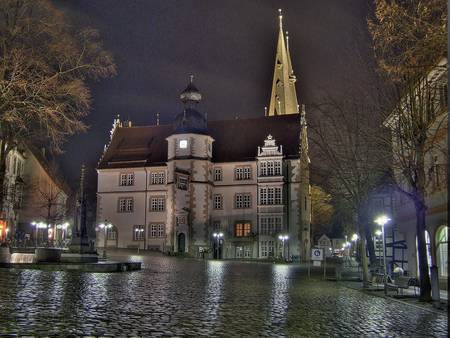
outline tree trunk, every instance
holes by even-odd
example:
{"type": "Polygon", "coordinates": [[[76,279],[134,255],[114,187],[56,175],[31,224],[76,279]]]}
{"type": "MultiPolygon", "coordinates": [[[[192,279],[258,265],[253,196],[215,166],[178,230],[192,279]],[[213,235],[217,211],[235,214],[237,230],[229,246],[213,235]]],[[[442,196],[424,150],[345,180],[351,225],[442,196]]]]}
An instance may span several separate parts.
{"type": "Polygon", "coordinates": [[[420,140],[422,141],[416,147],[417,165],[416,187],[414,194],[414,203],[416,211],[416,221],[417,243],[418,257],[420,286],[420,295],[419,299],[422,301],[431,301],[431,284],[427,259],[427,249],[425,237],[426,223],[426,214],[425,191],[425,184],[426,180],[425,171],[425,154],[424,150],[425,146],[426,134],[426,130],[421,130],[421,135],[420,140]]]}
{"type": "Polygon", "coordinates": [[[358,215],[358,231],[360,247],[360,259],[362,270],[363,284],[363,288],[368,288],[369,286],[369,279],[368,262],[366,254],[366,247],[364,231],[363,226],[364,228],[364,218],[361,212],[358,215]]]}
{"type": "Polygon", "coordinates": [[[425,236],[425,221],[426,209],[423,203],[419,201],[415,201],[416,215],[416,221],[417,243],[419,272],[420,284],[420,295],[419,299],[422,301],[431,301],[431,283],[429,273],[429,268],[427,258],[427,250],[425,236]]]}
{"type": "Polygon", "coordinates": [[[0,152],[0,214],[0,218],[4,220],[5,216],[3,213],[4,207],[4,200],[6,196],[5,197],[4,190],[5,181],[6,169],[6,162],[7,152],[5,139],[1,141],[0,152]]]}
{"type": "Polygon", "coordinates": [[[367,249],[369,252],[369,258],[370,266],[373,267],[377,262],[377,257],[375,254],[375,246],[373,242],[372,232],[371,230],[368,222],[367,221],[364,225],[364,231],[367,243],[367,249]]]}

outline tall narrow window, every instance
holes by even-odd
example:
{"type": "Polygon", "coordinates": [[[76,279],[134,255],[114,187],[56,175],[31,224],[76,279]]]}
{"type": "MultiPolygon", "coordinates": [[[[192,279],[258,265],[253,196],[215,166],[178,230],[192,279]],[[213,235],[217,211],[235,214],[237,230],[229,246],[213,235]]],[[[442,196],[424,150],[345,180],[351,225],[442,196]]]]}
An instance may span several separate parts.
{"type": "Polygon", "coordinates": [[[134,226],[133,227],[133,240],[136,241],[140,241],[144,240],[145,234],[145,229],[144,225],[136,225],[134,226]]]}
{"type": "Polygon", "coordinates": [[[214,209],[222,209],[223,207],[223,199],[222,195],[218,194],[215,194],[213,198],[213,205],[214,209]]]}
{"type": "Polygon", "coordinates": [[[214,181],[222,181],[223,177],[222,176],[222,169],[220,168],[214,168],[214,181]]]}

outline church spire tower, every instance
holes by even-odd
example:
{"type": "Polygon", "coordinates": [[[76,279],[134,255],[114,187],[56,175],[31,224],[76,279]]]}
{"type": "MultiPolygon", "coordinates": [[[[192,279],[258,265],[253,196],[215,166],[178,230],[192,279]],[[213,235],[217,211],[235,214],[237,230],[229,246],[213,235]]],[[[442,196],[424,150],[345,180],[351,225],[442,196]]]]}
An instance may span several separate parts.
{"type": "Polygon", "coordinates": [[[291,61],[289,50],[289,42],[288,37],[285,42],[283,30],[283,18],[281,9],[279,9],[279,32],[275,62],[273,81],[270,103],[269,109],[266,114],[268,116],[292,114],[298,114],[298,104],[295,86],[296,78],[293,71],[291,61]]]}

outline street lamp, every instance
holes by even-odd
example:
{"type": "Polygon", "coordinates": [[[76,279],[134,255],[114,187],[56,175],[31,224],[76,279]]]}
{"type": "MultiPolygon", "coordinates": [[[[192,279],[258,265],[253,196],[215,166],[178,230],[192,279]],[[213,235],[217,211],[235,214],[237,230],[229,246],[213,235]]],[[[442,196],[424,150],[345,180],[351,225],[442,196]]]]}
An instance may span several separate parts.
{"type": "Polygon", "coordinates": [[[285,245],[285,241],[287,241],[289,237],[288,235],[280,235],[277,237],[281,240],[282,244],[282,257],[284,260],[284,256],[285,249],[284,251],[285,245]]]}
{"type": "Polygon", "coordinates": [[[216,254],[216,259],[219,259],[219,246],[221,238],[223,238],[224,234],[222,232],[216,233],[217,232],[213,233],[213,237],[215,238],[216,246],[215,250],[216,254]]]}
{"type": "Polygon", "coordinates": [[[375,219],[375,223],[376,223],[381,226],[381,232],[383,244],[383,255],[384,275],[384,293],[387,294],[387,290],[386,286],[387,280],[387,272],[386,255],[385,236],[385,232],[384,228],[385,224],[392,220],[385,215],[382,215],[375,219]]]}
{"type": "Polygon", "coordinates": [[[106,222],[99,224],[99,228],[102,229],[104,229],[104,243],[103,258],[106,259],[107,255],[106,256],[107,240],[107,230],[112,228],[113,226],[112,224],[107,222],[107,220],[104,221],[106,222]]]}
{"type": "MultiPolygon", "coordinates": [[[[144,231],[144,229],[139,227],[135,229],[136,235],[135,237],[138,242],[138,247],[137,252],[139,253],[140,248],[140,244],[141,238],[143,238],[142,234],[144,231]]],[[[144,251],[145,249],[145,242],[144,244],[144,251]]]]}

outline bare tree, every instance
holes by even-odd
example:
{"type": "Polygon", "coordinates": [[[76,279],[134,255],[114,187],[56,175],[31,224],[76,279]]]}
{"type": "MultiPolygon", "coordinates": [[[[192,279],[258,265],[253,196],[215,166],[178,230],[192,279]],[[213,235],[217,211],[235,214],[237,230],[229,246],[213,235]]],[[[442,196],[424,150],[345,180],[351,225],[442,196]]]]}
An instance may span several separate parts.
{"type": "MultiPolygon", "coordinates": [[[[81,120],[89,111],[91,100],[90,92],[86,82],[88,78],[96,80],[115,74],[116,68],[110,54],[103,49],[98,33],[91,29],[75,31],[62,11],[56,8],[47,0],[5,0],[0,2],[0,171],[0,187],[4,185],[6,156],[19,143],[24,140],[36,142],[49,142],[52,149],[58,152],[67,137],[88,128],[81,120]]],[[[0,211],[3,206],[3,189],[0,189],[0,211]]]]}
{"type": "Polygon", "coordinates": [[[442,152],[445,159],[448,155],[437,138],[446,128],[448,118],[446,98],[448,94],[446,81],[447,67],[447,59],[438,66],[439,60],[447,55],[447,17],[446,2],[442,0],[420,1],[378,0],[376,4],[375,17],[369,20],[369,29],[373,39],[374,50],[379,67],[386,77],[395,84],[386,97],[390,102],[381,109],[385,114],[386,124],[391,130],[393,136],[385,141],[391,145],[392,166],[398,189],[409,197],[414,204],[416,213],[416,225],[420,282],[421,286],[420,299],[426,301],[431,300],[431,287],[428,268],[425,237],[426,193],[427,181],[426,158],[435,152],[442,152]]]}
{"type": "Polygon", "coordinates": [[[331,98],[315,107],[319,113],[316,123],[310,127],[310,136],[318,151],[316,161],[321,161],[328,169],[328,185],[334,198],[344,200],[346,205],[355,216],[356,231],[359,233],[364,286],[368,286],[368,271],[366,253],[366,241],[372,244],[371,223],[368,217],[368,200],[371,192],[377,184],[380,177],[385,170],[385,162],[382,158],[383,154],[375,136],[380,132],[380,125],[376,110],[377,106],[371,104],[362,93],[355,90],[339,99],[331,98]]]}
{"type": "Polygon", "coordinates": [[[431,300],[431,287],[425,237],[427,201],[427,186],[430,181],[427,177],[427,168],[437,170],[433,162],[427,165],[427,158],[434,158],[433,154],[440,153],[440,157],[447,158],[447,143],[442,141],[439,136],[443,132],[447,133],[448,114],[447,106],[442,93],[444,85],[442,81],[446,81],[446,64],[440,70],[441,74],[441,81],[432,80],[427,76],[417,81],[405,80],[401,89],[394,90],[392,100],[397,103],[386,119],[386,124],[391,130],[391,139],[386,139],[386,143],[391,143],[392,166],[394,173],[397,188],[402,193],[409,197],[414,204],[416,213],[416,230],[418,250],[419,270],[421,288],[420,297],[423,301],[431,300]]]}
{"type": "MultiPolygon", "coordinates": [[[[37,220],[42,220],[49,225],[53,225],[54,230],[57,223],[61,223],[65,220],[67,209],[67,195],[60,187],[53,182],[48,180],[35,180],[25,185],[24,207],[27,211],[28,214],[33,216],[37,220]]],[[[48,228],[43,233],[43,237],[44,239],[48,238],[48,228]]]]}

